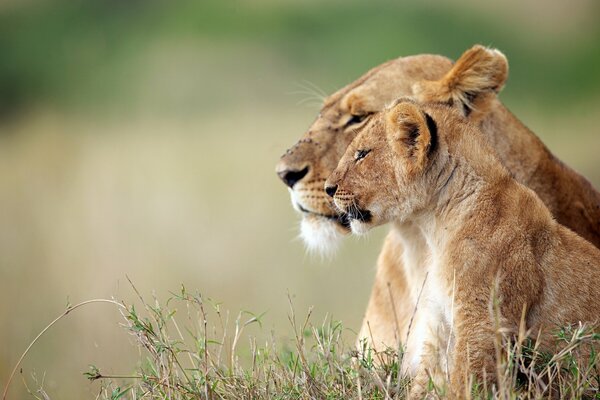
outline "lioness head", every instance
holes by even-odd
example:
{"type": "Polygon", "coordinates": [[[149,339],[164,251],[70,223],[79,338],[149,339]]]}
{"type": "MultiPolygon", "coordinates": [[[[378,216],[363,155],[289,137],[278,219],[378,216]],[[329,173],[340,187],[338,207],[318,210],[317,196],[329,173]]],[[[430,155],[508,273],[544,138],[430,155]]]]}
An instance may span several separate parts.
{"type": "MultiPolygon", "coordinates": [[[[464,53],[454,65],[448,58],[431,55],[421,55],[396,59],[376,67],[357,80],[326,99],[319,115],[304,137],[284,154],[277,168],[277,173],[289,189],[294,207],[303,214],[301,229],[302,237],[310,249],[325,250],[333,249],[341,235],[349,231],[349,220],[347,215],[336,210],[331,198],[323,191],[323,183],[336,166],[348,145],[373,114],[384,109],[387,104],[400,97],[411,96],[420,101],[443,103],[454,107],[474,122],[481,122],[495,108],[502,109],[495,95],[503,88],[508,75],[508,64],[502,52],[476,45],[464,53]]],[[[501,117],[495,117],[498,121],[488,122],[482,130],[491,132],[489,136],[493,146],[500,149],[506,149],[507,157],[506,164],[518,173],[523,168],[520,153],[513,155],[513,145],[522,144],[505,134],[498,135],[494,134],[504,122],[501,117]]]]}
{"type": "Polygon", "coordinates": [[[325,190],[333,199],[340,211],[348,215],[352,231],[359,234],[363,233],[372,227],[396,220],[403,221],[425,209],[432,203],[432,199],[452,176],[453,170],[449,167],[448,138],[455,129],[472,129],[465,118],[455,109],[445,105],[433,104],[423,107],[407,97],[396,101],[388,108],[371,119],[348,147],[338,166],[327,181],[325,190]],[[445,130],[441,136],[437,121],[441,121],[445,130]]]}
{"type": "Polygon", "coordinates": [[[442,78],[452,67],[452,62],[445,57],[433,55],[419,55],[395,59],[374,68],[357,80],[325,99],[324,103],[317,118],[302,138],[283,155],[275,171],[290,190],[293,207],[302,214],[301,235],[309,248],[323,251],[332,250],[342,235],[349,232],[349,217],[336,209],[331,198],[324,192],[324,182],[334,169],[358,130],[367,123],[370,117],[398,97],[412,95],[412,88],[415,83],[422,81],[435,81],[442,78]]]}

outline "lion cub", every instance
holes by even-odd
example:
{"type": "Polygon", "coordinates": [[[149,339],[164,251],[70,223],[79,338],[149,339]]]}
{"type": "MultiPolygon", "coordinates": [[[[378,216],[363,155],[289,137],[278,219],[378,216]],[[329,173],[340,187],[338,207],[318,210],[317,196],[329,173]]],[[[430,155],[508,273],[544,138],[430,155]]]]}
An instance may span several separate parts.
{"type": "Polygon", "coordinates": [[[600,250],[558,223],[535,193],[514,180],[487,144],[479,130],[452,108],[439,104],[419,104],[407,99],[400,99],[372,119],[351,143],[336,169],[326,182],[326,190],[333,195],[336,206],[349,215],[352,232],[362,233],[375,226],[390,222],[399,224],[410,222],[419,228],[425,239],[431,255],[424,267],[427,278],[419,305],[426,310],[409,333],[417,337],[419,351],[408,361],[416,371],[411,395],[416,398],[424,394],[430,375],[438,385],[449,375],[450,393],[457,397],[464,397],[470,375],[493,382],[496,364],[494,341],[498,317],[490,312],[493,296],[499,301],[500,320],[504,331],[517,332],[524,308],[526,328],[535,335],[540,331],[550,333],[562,326],[580,322],[596,324],[600,316],[600,250]]]}

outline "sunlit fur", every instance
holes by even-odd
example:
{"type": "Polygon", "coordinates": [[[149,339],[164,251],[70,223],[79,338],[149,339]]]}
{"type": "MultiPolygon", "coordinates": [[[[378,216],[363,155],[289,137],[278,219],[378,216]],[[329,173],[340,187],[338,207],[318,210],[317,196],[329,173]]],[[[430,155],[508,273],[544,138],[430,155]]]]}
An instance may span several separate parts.
{"type": "MultiPolygon", "coordinates": [[[[398,97],[411,96],[423,101],[431,101],[454,105],[481,129],[502,162],[518,181],[533,189],[545,203],[558,221],[586,238],[596,246],[600,246],[600,196],[586,179],[558,160],[531,131],[508,110],[496,96],[508,78],[508,61],[499,51],[476,45],[466,51],[454,64],[446,57],[425,55],[400,58],[380,65],[326,99],[314,123],[298,142],[282,158],[277,167],[278,171],[289,169],[297,170],[310,166],[309,174],[294,186],[298,202],[309,212],[303,212],[302,217],[334,212],[333,199],[324,194],[323,183],[334,169],[348,145],[367,120],[355,125],[345,126],[352,113],[361,114],[379,111],[398,97]]],[[[367,340],[368,344],[378,350],[398,347],[398,341],[403,341],[413,315],[417,296],[422,280],[415,284],[406,277],[416,276],[415,271],[429,255],[406,257],[405,247],[421,249],[413,243],[419,239],[418,233],[394,227],[387,236],[377,261],[377,270],[359,337],[367,340]]],[[[327,227],[324,219],[324,224],[312,225],[327,227]]]]}
{"type": "MultiPolygon", "coordinates": [[[[556,221],[538,195],[517,181],[503,165],[481,131],[454,108],[439,104],[420,104],[408,99],[403,99],[371,120],[350,145],[326,184],[337,186],[342,195],[333,199],[343,212],[354,206],[372,217],[362,223],[373,226],[391,222],[402,225],[410,223],[417,227],[425,241],[429,256],[421,265],[426,276],[418,309],[423,309],[411,332],[416,341],[408,340],[409,368],[414,375],[409,398],[420,399],[428,393],[431,379],[439,387],[443,387],[449,375],[448,398],[466,398],[471,388],[467,383],[471,376],[490,387],[497,383],[496,367],[500,364],[494,343],[500,332],[509,336],[528,331],[532,338],[538,338],[541,350],[556,351],[556,344],[549,338],[561,327],[582,324],[596,326],[600,321],[600,298],[597,294],[600,286],[600,250],[556,221]],[[369,148],[369,155],[359,160],[354,156],[369,148]]],[[[589,353],[582,352],[581,357],[589,357],[589,353]]]]}
{"type": "Polygon", "coordinates": [[[536,136],[502,105],[496,95],[503,88],[508,76],[508,63],[505,56],[498,50],[476,45],[464,53],[449,72],[441,80],[425,80],[413,85],[414,97],[422,102],[437,102],[455,106],[483,131],[488,144],[492,146],[502,163],[518,181],[536,192],[558,221],[600,248],[600,194],[587,179],[560,161],[536,136]]]}
{"type": "Polygon", "coordinates": [[[356,220],[352,220],[351,223],[351,227],[352,233],[359,235],[366,235],[370,229],[369,225],[362,222],[363,221],[356,220]]]}
{"type": "Polygon", "coordinates": [[[301,220],[300,231],[300,235],[308,251],[311,253],[325,257],[332,257],[338,250],[344,236],[344,233],[336,223],[321,217],[307,215],[301,220]]]}
{"type": "Polygon", "coordinates": [[[348,229],[335,221],[337,214],[333,201],[324,191],[323,187],[325,180],[336,166],[344,151],[359,129],[366,123],[368,118],[356,123],[348,124],[353,115],[366,116],[383,109],[385,105],[399,96],[412,94],[412,85],[420,81],[439,79],[451,68],[452,64],[448,58],[434,55],[417,55],[395,59],[374,68],[355,81],[325,99],[318,116],[303,137],[284,154],[276,168],[277,172],[289,170],[298,171],[308,167],[308,173],[290,189],[294,208],[302,214],[301,235],[309,250],[317,252],[323,250],[329,254],[337,247],[340,235],[349,233],[348,229]]]}

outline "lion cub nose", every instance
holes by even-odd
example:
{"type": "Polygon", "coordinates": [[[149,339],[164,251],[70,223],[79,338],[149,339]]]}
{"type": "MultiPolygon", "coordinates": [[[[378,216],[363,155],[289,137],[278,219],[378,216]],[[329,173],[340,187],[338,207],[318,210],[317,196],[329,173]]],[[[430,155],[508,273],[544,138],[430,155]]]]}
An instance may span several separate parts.
{"type": "Polygon", "coordinates": [[[291,188],[299,181],[306,176],[310,168],[306,167],[301,170],[284,170],[277,173],[282,181],[291,188]]]}
{"type": "Polygon", "coordinates": [[[337,184],[332,186],[327,186],[325,189],[326,193],[331,197],[333,197],[335,194],[338,188],[337,184]]]}

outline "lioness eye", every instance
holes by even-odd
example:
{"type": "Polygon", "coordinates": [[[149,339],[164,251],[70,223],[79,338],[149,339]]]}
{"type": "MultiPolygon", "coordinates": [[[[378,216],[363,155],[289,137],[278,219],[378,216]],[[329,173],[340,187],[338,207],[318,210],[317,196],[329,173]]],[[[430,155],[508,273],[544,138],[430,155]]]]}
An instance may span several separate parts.
{"type": "Polygon", "coordinates": [[[372,150],[358,150],[355,155],[355,161],[358,161],[366,157],[366,155],[372,150]]]}
{"type": "Polygon", "coordinates": [[[357,124],[365,120],[365,118],[369,115],[351,115],[351,118],[346,122],[345,126],[349,126],[352,125],[357,124]]]}

